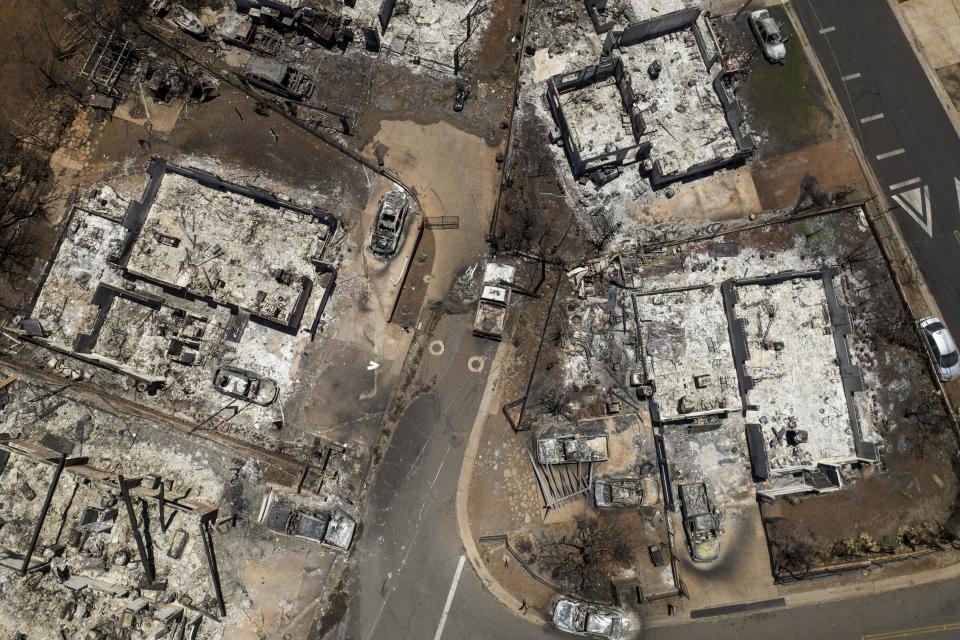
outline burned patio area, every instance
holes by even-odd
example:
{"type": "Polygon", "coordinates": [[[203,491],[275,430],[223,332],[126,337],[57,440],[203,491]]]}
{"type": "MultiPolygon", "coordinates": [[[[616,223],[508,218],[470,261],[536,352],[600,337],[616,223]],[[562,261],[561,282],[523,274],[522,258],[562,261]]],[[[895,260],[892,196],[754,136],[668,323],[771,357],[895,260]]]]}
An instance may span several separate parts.
{"type": "Polygon", "coordinates": [[[654,382],[655,390],[651,399],[651,411],[657,421],[663,423],[713,416],[721,418],[742,408],[721,294],[717,286],[708,285],[686,290],[634,295],[638,311],[638,323],[645,340],[645,361],[649,367],[647,374],[654,382]]]}

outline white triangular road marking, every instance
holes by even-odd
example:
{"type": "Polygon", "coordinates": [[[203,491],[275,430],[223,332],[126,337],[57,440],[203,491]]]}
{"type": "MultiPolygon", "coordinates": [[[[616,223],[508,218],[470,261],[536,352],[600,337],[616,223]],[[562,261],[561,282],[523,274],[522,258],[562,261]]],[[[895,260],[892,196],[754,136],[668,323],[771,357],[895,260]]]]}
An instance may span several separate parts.
{"type": "Polygon", "coordinates": [[[374,361],[370,361],[367,367],[367,371],[379,369],[378,368],[380,367],[379,363],[378,363],[374,361]]]}
{"type": "Polygon", "coordinates": [[[922,186],[892,195],[893,200],[924,229],[931,238],[932,236],[932,211],[930,203],[929,188],[926,184],[922,186]]]}

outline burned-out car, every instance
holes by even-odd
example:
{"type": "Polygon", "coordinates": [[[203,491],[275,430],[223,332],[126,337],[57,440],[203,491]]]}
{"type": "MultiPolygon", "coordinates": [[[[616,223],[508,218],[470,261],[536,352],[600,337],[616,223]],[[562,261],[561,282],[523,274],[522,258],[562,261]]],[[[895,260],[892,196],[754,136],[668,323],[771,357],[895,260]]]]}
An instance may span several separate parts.
{"type": "Polygon", "coordinates": [[[560,598],[553,607],[552,621],[555,628],[562,631],[584,637],[611,640],[621,640],[626,637],[630,629],[630,624],[625,615],[614,609],[564,598],[560,598]]]}
{"type": "Polygon", "coordinates": [[[511,265],[491,262],[485,266],[483,285],[476,312],[473,325],[473,334],[479,337],[500,341],[503,337],[507,315],[507,310],[510,304],[515,267],[511,265]]]}
{"type": "Polygon", "coordinates": [[[221,365],[215,373],[213,382],[216,390],[230,397],[265,406],[274,402],[279,395],[279,388],[273,380],[261,377],[253,372],[228,365],[221,365]]]}
{"type": "Polygon", "coordinates": [[[696,562],[710,562],[718,557],[720,549],[719,532],[716,518],[711,508],[704,483],[693,483],[678,485],[684,528],[688,541],[692,558],[696,562]]]}
{"type": "Polygon", "coordinates": [[[610,478],[594,480],[594,499],[597,507],[605,508],[647,507],[656,505],[660,500],[659,481],[656,475],[647,475],[640,478],[610,478]]]}
{"type": "Polygon", "coordinates": [[[781,35],[779,26],[766,8],[750,12],[748,19],[749,25],[761,48],[765,57],[771,62],[778,62],[782,63],[786,56],[785,41],[781,35]]]}
{"type": "Polygon", "coordinates": [[[605,434],[586,434],[573,432],[559,435],[546,435],[536,440],[536,451],[537,459],[540,464],[562,464],[584,462],[600,462],[608,459],[607,438],[605,434]]]}
{"type": "Polygon", "coordinates": [[[392,257],[398,249],[403,230],[408,207],[407,199],[404,194],[398,191],[390,191],[384,195],[380,202],[379,210],[374,223],[370,246],[372,252],[384,257],[392,257]]]}
{"type": "Polygon", "coordinates": [[[339,507],[329,512],[307,510],[286,504],[272,494],[265,499],[261,512],[260,521],[273,532],[321,544],[339,550],[348,550],[352,542],[356,524],[353,518],[339,507]]]}
{"type": "Polygon", "coordinates": [[[292,67],[278,61],[259,57],[252,57],[246,67],[243,77],[250,84],[264,90],[292,100],[303,100],[309,98],[314,92],[314,82],[304,74],[292,67]]]}

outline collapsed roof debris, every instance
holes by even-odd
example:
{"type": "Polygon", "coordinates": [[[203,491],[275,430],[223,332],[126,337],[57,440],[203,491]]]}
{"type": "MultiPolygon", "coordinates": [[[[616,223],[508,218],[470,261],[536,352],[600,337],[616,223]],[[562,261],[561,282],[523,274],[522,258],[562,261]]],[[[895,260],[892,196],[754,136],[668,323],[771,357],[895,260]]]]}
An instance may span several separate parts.
{"type": "Polygon", "coordinates": [[[721,419],[741,409],[736,373],[719,288],[710,285],[682,291],[668,291],[646,295],[636,294],[641,334],[645,336],[645,347],[649,365],[649,375],[656,387],[651,400],[651,410],[656,420],[663,423],[696,418],[721,419]]]}
{"type": "Polygon", "coordinates": [[[470,54],[470,47],[475,46],[490,20],[490,0],[383,0],[358,0],[344,5],[343,14],[366,33],[370,31],[375,45],[371,47],[368,40],[367,49],[382,54],[388,61],[392,58],[411,61],[415,64],[442,71],[459,73],[470,54]],[[381,48],[381,38],[385,46],[381,48]]]}

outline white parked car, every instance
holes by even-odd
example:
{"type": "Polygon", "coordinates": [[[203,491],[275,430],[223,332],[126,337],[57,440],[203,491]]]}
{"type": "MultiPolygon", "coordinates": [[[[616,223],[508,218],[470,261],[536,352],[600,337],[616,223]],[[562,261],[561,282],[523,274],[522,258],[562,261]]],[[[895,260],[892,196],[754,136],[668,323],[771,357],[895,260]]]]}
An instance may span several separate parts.
{"type": "Polygon", "coordinates": [[[630,628],[629,623],[624,614],[613,609],[561,597],[554,606],[552,619],[554,625],[558,630],[589,638],[609,640],[620,640],[625,639],[630,628]]]}
{"type": "Polygon", "coordinates": [[[778,24],[766,9],[761,9],[749,13],[748,20],[751,29],[758,41],[765,57],[771,62],[782,62],[786,56],[785,41],[781,35],[778,24]]]}
{"type": "Polygon", "coordinates": [[[939,318],[930,316],[919,320],[919,327],[931,357],[935,364],[939,378],[945,382],[951,381],[960,377],[960,358],[956,344],[949,331],[939,318]]]}

